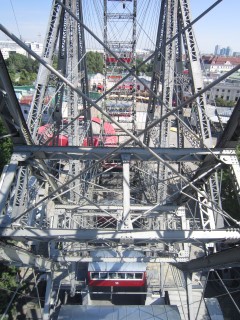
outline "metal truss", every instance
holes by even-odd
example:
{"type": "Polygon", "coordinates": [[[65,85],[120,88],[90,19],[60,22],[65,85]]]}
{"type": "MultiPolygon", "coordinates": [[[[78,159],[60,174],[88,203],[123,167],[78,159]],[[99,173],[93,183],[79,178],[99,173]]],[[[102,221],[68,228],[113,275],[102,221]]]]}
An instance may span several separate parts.
{"type": "MultiPolygon", "coordinates": [[[[44,312],[44,319],[49,319],[51,299],[56,299],[56,267],[63,274],[69,272],[68,290],[72,296],[76,291],[77,264],[94,261],[115,262],[136,262],[160,263],[163,270],[163,264],[174,263],[176,267],[188,272],[199,268],[200,263],[185,265],[191,259],[190,246],[196,246],[202,254],[215,249],[223,243],[237,243],[240,237],[239,222],[222,209],[218,171],[228,167],[232,173],[234,185],[238,196],[240,188],[240,171],[235,149],[239,135],[239,102],[220,140],[212,147],[210,125],[206,113],[206,91],[238,69],[239,65],[206,87],[203,86],[199,54],[194,36],[188,0],[162,0],[159,14],[154,53],[142,63],[153,61],[152,83],[148,89],[149,101],[146,107],[146,120],[144,126],[138,127],[136,119],[138,111],[135,92],[131,92],[132,118],[130,127],[112,114],[107,106],[107,101],[129,77],[136,87],[136,81],[144,84],[137,74],[136,58],[137,0],[126,2],[131,10],[125,12],[108,11],[108,1],[104,0],[104,33],[102,41],[84,21],[84,1],[54,0],[52,6],[42,58],[33,52],[0,24],[0,29],[13,39],[41,63],[31,113],[26,124],[15,96],[2,55],[0,58],[0,114],[14,143],[13,152],[10,164],[6,166],[0,180],[0,237],[5,240],[11,239],[24,243],[25,250],[8,245],[1,245],[1,258],[17,265],[29,265],[47,272],[47,285],[44,312]],[[113,57],[117,70],[124,70],[124,75],[110,88],[105,87],[101,96],[95,100],[90,99],[87,76],[85,36],[87,32],[104,48],[105,76],[109,75],[110,67],[106,64],[107,58],[113,57]],[[96,134],[92,120],[94,112],[100,120],[99,142],[102,138],[105,123],[111,124],[115,131],[120,130],[122,137],[113,145],[94,145],[96,134]],[[44,126],[41,119],[50,79],[54,83],[55,99],[52,103],[52,114],[44,134],[39,135],[39,128],[44,126]],[[119,40],[109,37],[109,22],[121,21],[131,24],[131,39],[119,40]],[[132,249],[144,253],[142,260],[121,257],[121,251],[132,249]],[[99,257],[94,259],[90,253],[100,249],[119,254],[116,258],[99,257]],[[183,65],[182,56],[184,52],[190,76],[182,76],[183,65]],[[57,71],[52,66],[58,43],[58,60],[57,71]],[[68,145],[61,147],[60,136],[68,137],[68,145]],[[184,114],[184,108],[190,110],[191,118],[187,119],[184,114]],[[187,89],[192,95],[187,99],[183,96],[187,89]],[[175,131],[171,131],[171,122],[176,120],[175,131]],[[63,117],[63,110],[67,105],[67,115],[63,117]],[[131,56],[131,64],[124,61],[131,56]],[[124,49],[129,55],[123,58],[124,49]]],[[[186,275],[184,290],[191,301],[191,275],[186,275]]],[[[218,264],[217,259],[211,264],[206,263],[206,267],[218,264]]],[[[188,313],[190,319],[193,314],[190,306],[188,313]]],[[[162,280],[167,271],[161,271],[162,280]]],[[[161,281],[159,288],[165,287],[161,281]]],[[[173,275],[178,278],[177,270],[173,275]]]]}
{"type": "Polygon", "coordinates": [[[236,247],[227,249],[213,254],[211,256],[198,258],[185,263],[179,263],[178,267],[182,270],[192,272],[201,270],[206,269],[204,270],[209,270],[214,268],[218,268],[220,269],[229,267],[238,266],[239,264],[239,248],[237,245],[236,247]]]}
{"type": "MultiPolygon", "coordinates": [[[[130,75],[130,77],[124,77],[125,73],[121,70],[123,64],[133,70],[136,68],[136,24],[137,2],[136,0],[131,1],[125,4],[124,8],[121,11],[122,3],[118,1],[113,1],[111,2],[104,0],[103,15],[104,13],[104,34],[103,38],[104,42],[104,52],[103,56],[104,60],[104,72],[103,89],[104,97],[102,105],[105,111],[112,115],[120,123],[130,123],[131,131],[135,133],[136,131],[136,79],[130,75]],[[118,40],[116,40],[116,30],[119,32],[118,40]],[[118,84],[119,80],[123,81],[121,85],[118,84]]],[[[118,138],[120,144],[124,139],[124,133],[120,132],[118,138]]],[[[102,137],[104,137],[105,133],[103,128],[105,120],[103,116],[102,133],[102,137]]]]}
{"type": "Polygon", "coordinates": [[[55,268],[57,269],[58,267],[59,266],[50,259],[47,259],[41,256],[38,256],[22,248],[11,245],[3,244],[5,243],[0,243],[0,252],[1,260],[8,263],[13,264],[19,267],[29,267],[45,272],[52,270],[55,268]]]}

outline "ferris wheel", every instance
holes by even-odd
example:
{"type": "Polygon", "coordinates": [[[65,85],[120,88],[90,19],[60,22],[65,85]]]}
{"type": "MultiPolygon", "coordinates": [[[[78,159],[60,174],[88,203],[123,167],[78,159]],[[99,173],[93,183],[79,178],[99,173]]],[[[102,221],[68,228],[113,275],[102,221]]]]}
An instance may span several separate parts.
{"type": "MultiPolygon", "coordinates": [[[[239,99],[226,126],[216,129],[210,119],[206,92],[238,70],[240,64],[206,86],[203,81],[201,59],[194,33],[194,23],[218,5],[218,1],[192,21],[190,10],[191,0],[164,0],[160,1],[128,0],[53,0],[44,45],[43,56],[39,56],[1,24],[0,29],[40,63],[34,94],[28,119],[24,119],[3,58],[0,53],[0,115],[13,141],[13,153],[9,164],[5,166],[0,181],[0,213],[1,259],[19,267],[31,267],[42,272],[46,287],[43,320],[53,318],[60,300],[61,289],[65,292],[65,301],[81,292],[82,305],[94,305],[94,297],[106,294],[101,287],[107,287],[112,301],[121,295],[121,288],[131,287],[131,293],[142,298],[137,304],[152,305],[157,291],[159,305],[177,305],[176,313],[179,319],[211,319],[209,304],[218,303],[203,299],[209,270],[228,269],[239,264],[239,218],[231,216],[224,204],[222,184],[223,173],[228,172],[238,201],[240,186],[240,170],[236,150],[239,137],[239,99]],[[102,80],[94,88],[95,99],[91,97],[87,53],[89,48],[98,52],[103,62],[102,80]],[[49,114],[47,122],[42,120],[46,109],[49,114]],[[57,57],[57,67],[53,67],[54,57],[57,57]],[[52,96],[47,104],[45,96],[52,96]]],[[[223,274],[217,273],[219,282],[224,282],[223,274]]]]}

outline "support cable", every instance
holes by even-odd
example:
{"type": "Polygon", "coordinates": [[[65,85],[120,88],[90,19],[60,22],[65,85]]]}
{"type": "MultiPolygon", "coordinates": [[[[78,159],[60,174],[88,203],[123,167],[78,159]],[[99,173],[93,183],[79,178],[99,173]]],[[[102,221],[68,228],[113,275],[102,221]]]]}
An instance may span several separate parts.
{"type": "Polygon", "coordinates": [[[13,5],[12,0],[10,0],[11,5],[14,17],[16,24],[20,39],[22,39],[19,27],[17,19],[13,5]]]}

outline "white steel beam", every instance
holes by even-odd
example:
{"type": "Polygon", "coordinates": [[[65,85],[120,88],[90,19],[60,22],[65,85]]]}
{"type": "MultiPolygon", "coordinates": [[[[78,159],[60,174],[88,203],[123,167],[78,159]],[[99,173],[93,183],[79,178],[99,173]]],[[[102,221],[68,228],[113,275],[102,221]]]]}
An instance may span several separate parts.
{"type": "Polygon", "coordinates": [[[164,255],[160,257],[146,257],[146,256],[138,258],[134,258],[116,257],[112,258],[96,257],[89,257],[67,254],[63,256],[60,252],[59,255],[55,255],[54,257],[54,261],[61,263],[76,262],[88,263],[93,262],[116,263],[138,263],[136,262],[143,263],[183,263],[189,261],[189,257],[177,257],[173,255],[169,254],[169,257],[164,256],[164,255]]]}
{"type": "Polygon", "coordinates": [[[126,229],[132,229],[132,223],[130,217],[130,165],[129,167],[130,157],[127,155],[123,154],[122,156],[123,170],[123,208],[122,219],[120,228],[121,230],[126,229]]]}
{"type": "MultiPolygon", "coordinates": [[[[193,303],[192,281],[192,275],[191,273],[187,273],[185,274],[186,284],[186,288],[188,307],[188,319],[190,320],[194,320],[193,307],[193,303]]],[[[200,304],[200,303],[201,300],[197,302],[200,304]]]]}
{"type": "Polygon", "coordinates": [[[39,271],[43,271],[52,270],[56,265],[57,267],[56,263],[51,260],[41,256],[38,256],[24,249],[2,243],[0,243],[0,260],[4,261],[9,262],[19,267],[30,267],[38,269],[39,271]]]}
{"type": "MultiPolygon", "coordinates": [[[[38,159],[61,160],[76,159],[84,161],[85,160],[98,160],[105,156],[107,153],[111,153],[111,160],[121,161],[121,154],[125,154],[129,156],[131,161],[135,160],[138,161],[156,161],[153,155],[144,148],[130,147],[129,148],[125,147],[120,150],[113,147],[100,147],[96,148],[90,147],[85,147],[67,146],[63,148],[55,146],[15,146],[14,149],[15,155],[19,161],[24,161],[28,159],[38,159]]],[[[220,157],[230,157],[235,155],[235,148],[230,149],[214,148],[209,149],[201,148],[186,148],[182,149],[172,148],[151,148],[151,150],[165,161],[170,162],[202,162],[206,156],[211,155],[216,159],[220,159],[220,157]]]]}
{"type": "Polygon", "coordinates": [[[6,201],[9,195],[11,186],[12,186],[13,181],[16,174],[17,168],[17,162],[15,161],[10,161],[10,164],[5,166],[4,167],[2,174],[0,178],[0,216],[6,206],[6,201]]]}
{"type": "Polygon", "coordinates": [[[49,320],[50,318],[50,310],[51,298],[52,290],[53,280],[53,276],[51,272],[48,272],[47,275],[47,284],[45,294],[45,300],[43,312],[43,320],[49,320]]]}
{"type": "MultiPolygon", "coordinates": [[[[98,205],[100,206],[94,205],[85,205],[81,206],[77,205],[71,205],[65,204],[67,205],[56,204],[54,209],[61,209],[83,211],[91,210],[95,210],[99,212],[99,209],[104,210],[109,210],[116,211],[123,208],[119,205],[98,205]]],[[[162,212],[169,211],[173,211],[177,210],[178,207],[174,205],[157,205],[153,207],[154,206],[146,205],[131,205],[130,208],[131,211],[135,211],[138,212],[150,210],[154,212],[159,211],[164,211],[162,212]]],[[[59,212],[55,212],[56,216],[59,212]]],[[[62,214],[61,212],[58,214],[62,214]]],[[[104,211],[103,213],[100,214],[104,214],[104,211]]]]}
{"type": "Polygon", "coordinates": [[[196,259],[194,259],[185,263],[181,263],[176,265],[178,268],[184,271],[191,272],[195,272],[203,270],[208,270],[216,268],[225,268],[236,265],[239,265],[240,261],[240,247],[236,246],[237,247],[227,249],[210,255],[201,257],[196,259]]]}
{"type": "Polygon", "coordinates": [[[119,242],[123,241],[131,243],[135,241],[139,243],[142,242],[152,243],[157,242],[178,242],[195,243],[204,242],[202,243],[230,240],[234,242],[240,241],[240,229],[231,229],[209,230],[157,230],[151,231],[135,229],[131,230],[119,230],[119,231],[108,229],[109,230],[91,229],[41,229],[29,227],[25,228],[15,225],[15,227],[9,228],[0,228],[0,236],[4,238],[27,239],[31,239],[45,241],[55,240],[58,241],[82,241],[101,242],[108,241],[119,242]]]}

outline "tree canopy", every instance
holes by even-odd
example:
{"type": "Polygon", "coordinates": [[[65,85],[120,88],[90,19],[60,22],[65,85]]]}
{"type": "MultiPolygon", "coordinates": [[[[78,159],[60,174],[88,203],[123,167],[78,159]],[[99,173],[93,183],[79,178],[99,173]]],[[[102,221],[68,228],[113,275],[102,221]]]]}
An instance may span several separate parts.
{"type": "Polygon", "coordinates": [[[0,117],[0,151],[1,149],[0,156],[0,175],[2,171],[5,164],[6,165],[10,160],[10,159],[12,152],[12,143],[10,139],[11,138],[2,138],[8,133],[6,130],[0,117]]]}
{"type": "MultiPolygon", "coordinates": [[[[0,304],[0,315],[2,315],[6,308],[12,296],[14,291],[18,285],[16,276],[17,272],[16,268],[7,266],[1,264],[0,273],[0,297],[1,295],[0,304]]],[[[13,315],[15,314],[15,302],[11,307],[8,313],[8,319],[13,319],[13,315]]]]}
{"type": "Polygon", "coordinates": [[[27,57],[21,54],[16,53],[12,53],[6,61],[6,63],[10,77],[13,83],[13,85],[31,85],[36,79],[39,66],[39,64],[37,61],[27,57]]]}
{"type": "Polygon", "coordinates": [[[220,107],[233,107],[237,104],[236,103],[235,101],[228,101],[221,98],[216,98],[215,101],[216,105],[220,107]]]}
{"type": "Polygon", "coordinates": [[[86,60],[88,73],[103,73],[103,67],[104,63],[103,62],[103,58],[102,54],[101,54],[97,52],[89,51],[91,52],[87,52],[86,56],[86,60]]]}
{"type": "MultiPolygon", "coordinates": [[[[137,70],[137,74],[143,73],[147,75],[151,75],[151,73],[153,69],[153,62],[152,60],[148,63],[144,64],[137,70]]],[[[137,66],[141,64],[143,61],[143,59],[141,58],[137,58],[136,60],[136,64],[137,66]]]]}

